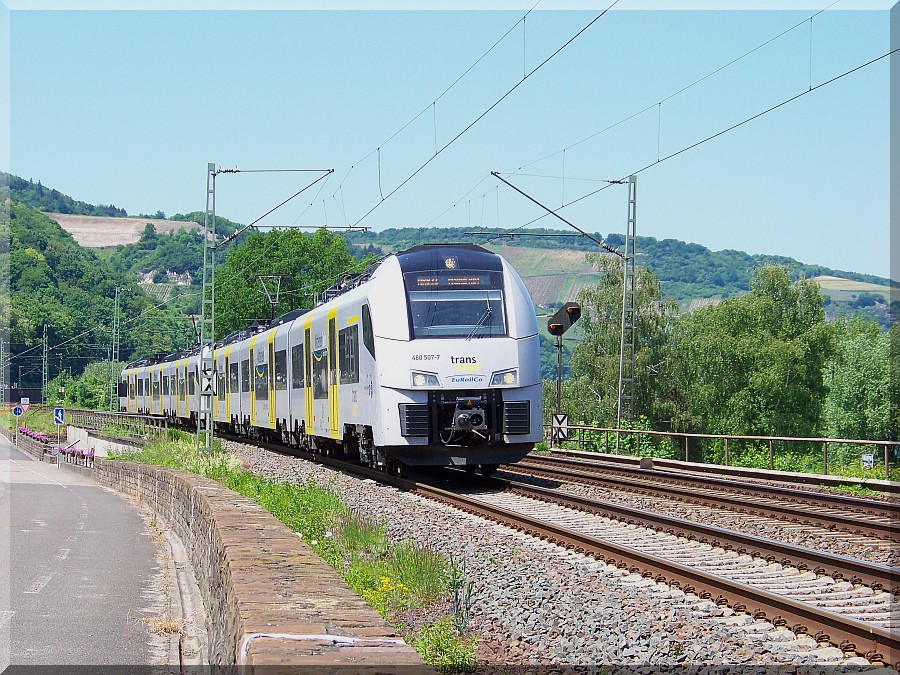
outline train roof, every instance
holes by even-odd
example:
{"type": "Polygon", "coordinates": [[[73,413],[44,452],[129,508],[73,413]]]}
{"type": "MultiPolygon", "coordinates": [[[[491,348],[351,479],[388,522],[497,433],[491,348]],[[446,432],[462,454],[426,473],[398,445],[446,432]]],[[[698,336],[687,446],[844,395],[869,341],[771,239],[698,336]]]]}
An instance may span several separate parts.
{"type": "MultiPolygon", "coordinates": [[[[360,273],[344,275],[339,281],[319,295],[317,307],[368,281],[380,265],[389,257],[396,256],[404,272],[446,268],[502,271],[499,255],[478,245],[467,243],[441,243],[437,244],[421,244],[395,254],[386,255],[374,262],[360,273]]],[[[311,310],[297,308],[271,321],[257,319],[246,329],[234,332],[215,342],[214,347],[216,349],[241,341],[261,332],[293,321],[311,310]]],[[[175,353],[140,359],[126,365],[125,369],[149,366],[162,362],[188,358],[199,353],[199,344],[188,349],[175,353]]]]}
{"type": "Polygon", "coordinates": [[[403,272],[449,269],[502,271],[502,264],[498,255],[482,247],[471,244],[427,244],[417,246],[397,254],[397,257],[403,272]]]}

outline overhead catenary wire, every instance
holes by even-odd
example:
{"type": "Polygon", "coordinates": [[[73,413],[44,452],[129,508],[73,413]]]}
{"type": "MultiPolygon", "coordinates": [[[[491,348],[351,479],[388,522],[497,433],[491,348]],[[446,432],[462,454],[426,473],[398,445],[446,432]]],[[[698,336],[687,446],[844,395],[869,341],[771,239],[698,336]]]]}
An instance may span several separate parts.
{"type": "Polygon", "coordinates": [[[362,216],[353,225],[357,225],[363,221],[383,203],[404,186],[430,164],[431,161],[452,145],[526,81],[610,11],[620,0],[614,0],[611,4],[547,57],[502,95],[443,146],[416,169],[362,216]]]}
{"type": "MultiPolygon", "coordinates": [[[[674,92],[602,129],[591,134],[559,150],[555,151],[540,158],[521,165],[516,171],[510,173],[515,174],[523,169],[546,160],[556,155],[572,149],[625,123],[648,112],[654,108],[658,109],[658,121],[661,121],[661,105],[700,84],[706,80],[734,65],[763,48],[810,22],[816,17],[832,8],[842,0],[836,0],[827,6],[817,11],[810,16],[795,24],[700,77],[683,86],[674,92]]],[[[811,79],[811,51],[810,54],[810,89],[812,88],[811,79]]]]}
{"type": "Polygon", "coordinates": [[[434,149],[435,156],[439,152],[438,148],[436,118],[436,104],[460,82],[504,40],[520,23],[524,23],[527,16],[539,5],[542,0],[537,0],[531,8],[519,19],[449,85],[427,105],[393,133],[382,143],[351,165],[339,184],[338,190],[340,190],[356,166],[368,159],[404,131],[431,108],[433,115],[434,149]]]}
{"type": "MultiPolygon", "coordinates": [[[[803,91],[745,119],[661,158],[627,174],[621,179],[613,181],[607,181],[608,184],[562,205],[560,209],[565,208],[597,194],[623,181],[630,175],[636,175],[700,146],[801,98],[878,62],[898,52],[900,48],[896,48],[855,67],[841,73],[807,90],[803,91]]],[[[541,220],[551,214],[546,213],[531,220],[513,229],[513,231],[520,229],[541,220]]],[[[516,175],[516,172],[508,172],[508,175],[516,175]]],[[[496,175],[504,172],[492,172],[496,175]]]]}

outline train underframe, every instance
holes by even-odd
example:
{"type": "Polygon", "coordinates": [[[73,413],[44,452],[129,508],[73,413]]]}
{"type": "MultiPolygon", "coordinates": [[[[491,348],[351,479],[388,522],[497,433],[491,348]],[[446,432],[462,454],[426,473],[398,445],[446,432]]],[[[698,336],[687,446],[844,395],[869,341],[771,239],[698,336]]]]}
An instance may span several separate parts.
{"type": "MultiPolygon", "coordinates": [[[[418,408],[401,408],[401,415],[418,415],[420,427],[411,429],[412,422],[404,427],[405,435],[425,441],[406,445],[375,446],[372,426],[345,423],[341,440],[306,433],[304,422],[294,421],[293,429],[279,419],[274,430],[253,425],[249,417],[233,416],[229,423],[215,422],[216,431],[245,437],[325,456],[358,458],[362,464],[400,476],[410,467],[439,466],[458,466],[473,474],[479,471],[484,477],[493,474],[501,464],[516,462],[533,450],[534,443],[511,443],[503,440],[502,427],[503,404],[499,396],[464,392],[451,396],[439,394],[430,397],[428,404],[415,404],[418,408]]],[[[171,425],[192,430],[197,428],[196,412],[191,412],[189,420],[167,411],[167,416],[171,425]]]]}

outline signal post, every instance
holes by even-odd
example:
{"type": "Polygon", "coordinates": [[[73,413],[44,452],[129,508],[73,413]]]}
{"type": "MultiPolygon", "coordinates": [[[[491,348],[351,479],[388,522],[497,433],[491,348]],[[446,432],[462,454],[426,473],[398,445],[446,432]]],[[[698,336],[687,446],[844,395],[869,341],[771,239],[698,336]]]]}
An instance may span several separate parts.
{"type": "Polygon", "coordinates": [[[557,366],[556,397],[556,408],[552,428],[552,440],[558,441],[566,440],[564,430],[567,426],[567,421],[561,413],[561,383],[562,361],[562,335],[580,318],[581,312],[580,304],[573,302],[564,304],[548,321],[548,332],[557,337],[557,349],[558,353],[557,366]]]}

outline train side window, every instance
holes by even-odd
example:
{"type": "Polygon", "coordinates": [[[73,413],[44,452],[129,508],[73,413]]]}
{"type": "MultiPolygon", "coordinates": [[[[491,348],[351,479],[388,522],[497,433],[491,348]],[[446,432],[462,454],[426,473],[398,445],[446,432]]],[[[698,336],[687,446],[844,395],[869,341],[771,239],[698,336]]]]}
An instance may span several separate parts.
{"type": "Polygon", "coordinates": [[[274,355],[275,385],[276,390],[287,390],[287,353],[285,349],[280,351],[276,351],[274,355]]]}
{"type": "Polygon", "coordinates": [[[129,377],[128,384],[129,397],[134,399],[135,393],[135,381],[133,377],[129,377]]]}
{"type": "Polygon", "coordinates": [[[363,342],[367,350],[371,355],[374,360],[375,356],[374,337],[369,307],[367,304],[362,306],[362,326],[363,342]]]}
{"type": "Polygon", "coordinates": [[[246,359],[241,362],[241,392],[246,393],[250,393],[250,364],[249,359],[246,359]]]}
{"type": "Polygon", "coordinates": [[[169,393],[169,378],[167,375],[163,375],[162,380],[162,395],[167,396],[169,393]]]}
{"type": "Polygon", "coordinates": [[[143,396],[144,394],[144,382],[143,378],[142,378],[138,380],[138,396],[143,396]]]}
{"type": "Polygon", "coordinates": [[[303,388],[305,386],[304,377],[304,356],[302,343],[292,346],[291,358],[292,360],[292,388],[295,389],[303,388]]]}
{"type": "Polygon", "coordinates": [[[190,371],[188,378],[188,394],[191,396],[195,395],[196,389],[196,372],[190,371]]]}
{"type": "Polygon", "coordinates": [[[339,358],[340,384],[350,384],[359,382],[359,353],[358,346],[359,340],[358,336],[359,332],[358,325],[354,324],[339,331],[339,358]]]}
{"type": "Polygon", "coordinates": [[[152,390],[154,396],[158,396],[160,391],[160,381],[158,375],[153,378],[152,383],[152,390]]]}
{"type": "Polygon", "coordinates": [[[217,373],[215,395],[218,396],[222,396],[226,394],[226,379],[224,370],[218,370],[217,373]]]}
{"type": "Polygon", "coordinates": [[[240,366],[239,362],[234,362],[229,364],[229,393],[240,393],[240,366]]]}

